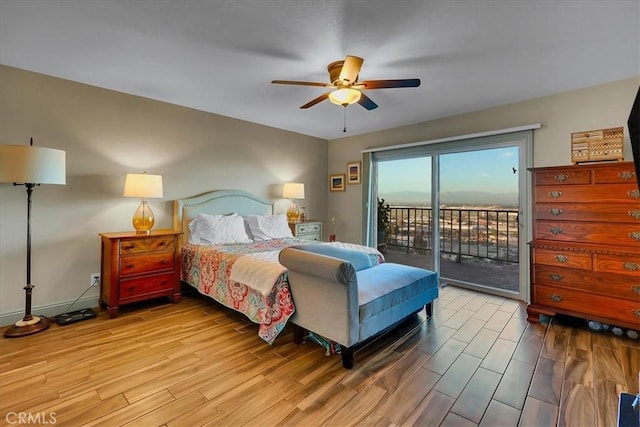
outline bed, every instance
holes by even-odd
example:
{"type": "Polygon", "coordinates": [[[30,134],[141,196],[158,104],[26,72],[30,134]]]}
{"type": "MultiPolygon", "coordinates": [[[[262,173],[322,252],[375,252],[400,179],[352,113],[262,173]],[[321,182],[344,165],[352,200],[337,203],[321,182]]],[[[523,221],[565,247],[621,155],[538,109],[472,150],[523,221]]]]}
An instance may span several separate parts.
{"type": "MultiPolygon", "coordinates": [[[[243,191],[235,190],[218,190],[193,197],[174,201],[174,229],[182,231],[181,252],[182,258],[181,279],[184,283],[229,308],[244,314],[247,318],[258,325],[258,336],[271,345],[295,311],[288,282],[287,270],[278,262],[278,253],[286,247],[311,242],[295,238],[285,232],[262,236],[246,224],[252,220],[265,218],[280,221],[279,215],[275,215],[272,202],[243,191]],[[207,216],[236,225],[242,219],[250,241],[240,240],[229,244],[224,238],[214,242],[198,240],[198,229],[193,227],[197,220],[207,216]]],[[[333,242],[325,244],[366,252],[376,263],[384,261],[383,255],[376,249],[348,243],[333,242]]]]}

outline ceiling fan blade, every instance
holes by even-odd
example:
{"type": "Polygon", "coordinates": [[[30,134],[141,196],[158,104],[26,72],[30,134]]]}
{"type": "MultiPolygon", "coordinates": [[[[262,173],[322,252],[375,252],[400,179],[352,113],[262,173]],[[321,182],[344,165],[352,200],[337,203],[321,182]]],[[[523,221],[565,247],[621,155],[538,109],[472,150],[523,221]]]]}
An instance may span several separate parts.
{"type": "Polygon", "coordinates": [[[299,81],[277,80],[272,80],[272,84],[298,85],[308,86],[327,87],[334,87],[333,85],[328,83],[312,82],[299,81]]]}
{"type": "Polygon", "coordinates": [[[396,88],[409,87],[420,87],[420,79],[396,79],[394,80],[374,80],[359,82],[357,85],[358,88],[369,89],[396,88]]]}
{"type": "Polygon", "coordinates": [[[312,100],[306,104],[300,107],[302,109],[306,109],[311,107],[328,98],[330,92],[327,92],[312,100]]]}
{"type": "Polygon", "coordinates": [[[362,65],[364,60],[362,58],[348,55],[345,60],[339,75],[339,79],[343,82],[347,84],[352,84],[356,82],[362,65]]]}
{"type": "Polygon", "coordinates": [[[366,109],[368,110],[372,110],[379,107],[378,106],[378,105],[368,97],[368,96],[361,92],[361,96],[359,100],[358,99],[358,103],[366,109]]]}

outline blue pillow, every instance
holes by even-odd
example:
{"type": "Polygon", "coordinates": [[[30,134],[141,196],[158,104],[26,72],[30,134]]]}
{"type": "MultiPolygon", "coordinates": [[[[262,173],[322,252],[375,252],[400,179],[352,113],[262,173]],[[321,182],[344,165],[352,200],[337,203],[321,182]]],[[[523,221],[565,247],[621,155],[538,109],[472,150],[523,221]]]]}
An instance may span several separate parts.
{"type": "Polygon", "coordinates": [[[297,249],[311,252],[344,260],[350,262],[354,267],[356,271],[364,270],[373,266],[373,261],[370,255],[364,252],[341,248],[330,245],[316,244],[307,244],[294,246],[297,249]]]}

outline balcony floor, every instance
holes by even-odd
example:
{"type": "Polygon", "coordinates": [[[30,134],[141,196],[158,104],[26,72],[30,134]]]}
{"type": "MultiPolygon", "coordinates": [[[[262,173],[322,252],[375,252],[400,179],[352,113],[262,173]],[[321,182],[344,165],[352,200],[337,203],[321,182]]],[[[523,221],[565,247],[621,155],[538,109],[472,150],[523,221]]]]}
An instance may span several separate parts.
{"type": "MultiPolygon", "coordinates": [[[[454,284],[461,281],[490,287],[502,290],[518,292],[519,272],[519,264],[496,261],[480,260],[473,258],[463,258],[460,263],[442,256],[440,265],[442,281],[454,284]]],[[[395,250],[387,246],[385,258],[388,262],[410,265],[423,268],[432,269],[427,256],[418,254],[413,254],[395,250]]]]}

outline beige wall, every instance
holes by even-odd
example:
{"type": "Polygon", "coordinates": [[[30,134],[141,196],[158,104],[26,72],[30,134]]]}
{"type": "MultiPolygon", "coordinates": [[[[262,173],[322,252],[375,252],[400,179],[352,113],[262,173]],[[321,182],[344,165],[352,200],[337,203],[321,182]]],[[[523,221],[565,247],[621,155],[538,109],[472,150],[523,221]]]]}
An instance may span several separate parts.
{"type": "MultiPolygon", "coordinates": [[[[300,181],[306,184],[306,199],[303,203],[312,218],[324,219],[326,205],[327,141],[203,112],[16,69],[0,65],[0,144],[27,144],[30,137],[34,137],[34,144],[65,150],[67,155],[67,186],[44,185],[34,189],[32,220],[32,281],[36,286],[33,296],[34,309],[51,306],[51,315],[63,311],[55,305],[65,305],[80,295],[88,286],[91,273],[100,271],[99,232],[131,230],[131,218],[140,201],[122,197],[125,173],[146,171],[163,175],[165,198],[149,200],[156,215],[156,228],[172,228],[172,200],[216,189],[242,189],[274,200],[278,211],[286,211],[289,202],[280,198],[281,184],[286,181],[300,181]]],[[[10,314],[23,311],[26,255],[26,192],[23,188],[0,183],[0,324],[6,324],[10,314]]],[[[83,298],[89,306],[96,306],[98,291],[94,287],[83,298]]]]}
{"type": "MultiPolygon", "coordinates": [[[[348,186],[345,193],[328,193],[327,173],[345,173],[347,162],[360,159],[363,149],[422,141],[537,123],[543,126],[534,134],[534,165],[539,166],[569,164],[569,133],[576,131],[625,125],[640,77],[576,91],[394,129],[330,141],[315,138],[7,67],[0,65],[0,144],[26,144],[31,136],[36,144],[67,151],[67,186],[38,186],[33,194],[33,255],[34,311],[49,308],[48,314],[55,314],[87,288],[90,274],[99,271],[99,232],[131,229],[130,219],[139,201],[122,197],[125,173],[145,171],[164,175],[164,199],[149,201],[156,214],[156,228],[171,228],[171,200],[197,194],[214,189],[242,189],[274,200],[279,211],[285,211],[289,202],[279,199],[280,183],[293,180],[305,182],[307,198],[304,202],[310,217],[327,220],[336,216],[338,237],[342,241],[361,242],[361,185],[348,186]]],[[[26,199],[24,188],[0,183],[0,324],[24,310],[26,199]]],[[[98,293],[94,287],[83,298],[86,306],[94,306],[98,293]]],[[[632,159],[628,136],[625,141],[626,159],[632,159]]],[[[326,221],[325,237],[332,226],[326,221]]]]}
{"type": "MultiPolygon", "coordinates": [[[[347,162],[360,159],[362,150],[372,148],[423,141],[509,128],[541,122],[542,127],[534,132],[534,166],[570,165],[570,133],[578,131],[623,126],[625,134],[624,151],[626,160],[633,160],[626,124],[640,81],[640,77],[620,81],[517,103],[373,133],[333,140],[329,144],[329,173],[345,173],[347,162]]],[[[329,193],[327,218],[336,217],[338,240],[362,243],[361,204],[362,185],[347,186],[347,192],[329,193]]]]}

